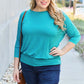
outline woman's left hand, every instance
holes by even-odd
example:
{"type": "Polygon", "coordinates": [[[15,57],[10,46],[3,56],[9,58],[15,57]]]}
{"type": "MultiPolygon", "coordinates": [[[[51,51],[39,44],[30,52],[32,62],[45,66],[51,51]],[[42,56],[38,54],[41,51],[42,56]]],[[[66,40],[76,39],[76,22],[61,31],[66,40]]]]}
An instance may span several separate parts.
{"type": "Polygon", "coordinates": [[[60,55],[61,56],[65,54],[64,51],[55,47],[54,47],[49,51],[52,51],[48,54],[55,56],[60,55]]]}

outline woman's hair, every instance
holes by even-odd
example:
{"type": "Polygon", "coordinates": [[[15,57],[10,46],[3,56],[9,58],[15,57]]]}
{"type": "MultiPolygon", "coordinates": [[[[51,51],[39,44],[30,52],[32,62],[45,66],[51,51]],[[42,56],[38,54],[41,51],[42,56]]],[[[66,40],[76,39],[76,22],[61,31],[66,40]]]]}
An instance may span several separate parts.
{"type": "MultiPolygon", "coordinates": [[[[67,29],[65,28],[63,28],[65,17],[63,15],[61,10],[56,6],[55,1],[56,0],[50,0],[50,3],[48,7],[48,11],[50,15],[54,20],[54,24],[58,25],[60,29],[64,30],[63,31],[67,29]]],[[[36,1],[35,0],[31,0],[30,5],[30,9],[34,9],[36,6],[36,1]]]]}

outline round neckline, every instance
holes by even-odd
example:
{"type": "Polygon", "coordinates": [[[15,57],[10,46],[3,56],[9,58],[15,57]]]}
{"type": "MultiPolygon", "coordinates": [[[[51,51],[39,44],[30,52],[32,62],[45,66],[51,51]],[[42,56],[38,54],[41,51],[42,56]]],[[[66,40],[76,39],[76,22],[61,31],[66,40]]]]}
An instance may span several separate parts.
{"type": "Polygon", "coordinates": [[[44,13],[49,11],[45,10],[47,11],[34,11],[30,9],[31,12],[38,13],[44,13]]]}

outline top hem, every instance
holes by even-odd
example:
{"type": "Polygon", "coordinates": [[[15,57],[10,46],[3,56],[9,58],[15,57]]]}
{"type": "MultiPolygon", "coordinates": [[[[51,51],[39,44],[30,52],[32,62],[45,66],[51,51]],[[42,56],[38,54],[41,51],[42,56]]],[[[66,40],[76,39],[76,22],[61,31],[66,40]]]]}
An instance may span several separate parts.
{"type": "Polygon", "coordinates": [[[61,64],[61,59],[60,56],[57,60],[57,58],[53,59],[44,59],[46,60],[42,59],[36,59],[32,57],[30,57],[26,55],[21,54],[21,56],[20,61],[29,65],[34,66],[43,66],[52,65],[56,65],[61,64]]]}

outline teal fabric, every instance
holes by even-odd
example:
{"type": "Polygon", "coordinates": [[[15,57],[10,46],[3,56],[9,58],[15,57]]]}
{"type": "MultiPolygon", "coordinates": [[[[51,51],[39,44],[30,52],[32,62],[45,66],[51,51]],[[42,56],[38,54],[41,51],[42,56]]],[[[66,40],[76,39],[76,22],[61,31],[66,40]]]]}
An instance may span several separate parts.
{"type": "MultiPolygon", "coordinates": [[[[63,26],[67,29],[66,31],[62,31],[59,27],[59,26],[54,24],[54,19],[49,15],[48,11],[40,11],[42,12],[33,11],[30,9],[28,10],[27,11],[22,24],[22,41],[21,52],[21,56],[20,60],[25,63],[33,66],[39,66],[50,65],[54,65],[61,64],[61,59],[60,55],[56,56],[50,55],[49,52],[50,54],[50,49],[54,47],[58,47],[60,43],[65,35],[66,34],[71,38],[68,40],[76,45],[80,40],[81,36],[77,28],[76,27],[69,18],[62,10],[62,12],[65,17],[65,21],[63,22],[67,25],[65,27],[65,25],[63,26]]],[[[19,57],[19,51],[20,39],[21,23],[22,17],[25,11],[23,11],[20,15],[18,23],[17,34],[17,36],[14,51],[14,57],[19,57]]]]}

